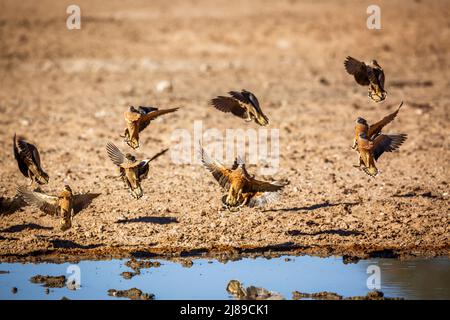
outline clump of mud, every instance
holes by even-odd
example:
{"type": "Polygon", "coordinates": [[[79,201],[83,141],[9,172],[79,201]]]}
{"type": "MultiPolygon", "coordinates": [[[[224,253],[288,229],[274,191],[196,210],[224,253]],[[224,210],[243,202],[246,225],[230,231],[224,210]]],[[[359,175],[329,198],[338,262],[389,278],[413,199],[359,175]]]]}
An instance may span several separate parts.
{"type": "Polygon", "coordinates": [[[359,262],[360,258],[352,256],[347,255],[343,255],[342,259],[344,264],[355,264],[359,262]]]}
{"type": "Polygon", "coordinates": [[[193,261],[190,259],[182,259],[180,262],[182,266],[183,267],[187,268],[191,268],[193,265],[193,261]]]}
{"type": "Polygon", "coordinates": [[[294,291],[292,297],[294,300],[307,299],[329,300],[342,300],[343,296],[333,292],[327,292],[327,291],[315,293],[304,293],[296,291],[294,291]]]}
{"type": "Polygon", "coordinates": [[[43,284],[45,288],[46,287],[53,288],[61,288],[65,287],[66,282],[66,278],[64,275],[60,276],[49,276],[37,275],[32,277],[31,276],[30,280],[32,283],[39,284],[43,284]]]}
{"type": "Polygon", "coordinates": [[[144,260],[137,260],[134,258],[131,259],[124,264],[136,271],[140,271],[138,270],[143,269],[154,267],[158,267],[161,265],[160,262],[156,261],[144,260]]]}
{"type": "Polygon", "coordinates": [[[108,294],[109,296],[118,297],[122,297],[127,298],[133,300],[153,300],[154,298],[154,294],[143,293],[142,291],[136,288],[130,288],[132,289],[124,290],[120,290],[112,289],[108,290],[108,294]]]}
{"type": "Polygon", "coordinates": [[[228,284],[226,290],[237,299],[244,300],[282,300],[285,298],[281,295],[267,290],[267,289],[260,287],[250,286],[246,288],[237,280],[231,280],[228,284]]]}
{"type": "Polygon", "coordinates": [[[138,275],[138,273],[137,272],[133,272],[125,271],[121,273],[121,275],[124,279],[128,280],[132,278],[136,275],[138,275]]]}
{"type": "Polygon", "coordinates": [[[161,263],[157,261],[141,260],[137,260],[134,258],[131,259],[125,263],[126,266],[134,270],[134,272],[131,272],[127,271],[120,273],[123,278],[128,280],[137,275],[140,275],[140,270],[154,267],[158,267],[162,264],[161,263]]]}
{"type": "Polygon", "coordinates": [[[385,297],[383,292],[374,290],[370,292],[365,296],[357,296],[343,297],[343,296],[333,292],[327,292],[327,291],[315,293],[304,293],[297,291],[293,291],[292,296],[293,300],[307,299],[328,300],[403,300],[403,298],[397,298],[385,297]]]}
{"type": "Polygon", "coordinates": [[[374,290],[374,291],[369,292],[366,296],[356,296],[346,298],[349,300],[404,300],[404,298],[397,298],[389,297],[385,297],[383,292],[374,290]]]}

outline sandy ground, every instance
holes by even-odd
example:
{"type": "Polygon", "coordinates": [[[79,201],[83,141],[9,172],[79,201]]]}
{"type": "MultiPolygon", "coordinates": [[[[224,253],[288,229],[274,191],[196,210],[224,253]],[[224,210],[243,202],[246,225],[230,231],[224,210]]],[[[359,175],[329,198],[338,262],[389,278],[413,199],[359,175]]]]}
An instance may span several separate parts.
{"type": "MultiPolygon", "coordinates": [[[[43,215],[38,209],[28,206],[0,215],[0,260],[63,258],[70,259],[155,254],[267,254],[278,251],[290,251],[297,254],[366,256],[432,256],[449,254],[450,79],[449,75],[450,1],[378,1],[382,11],[382,30],[366,29],[367,7],[372,1],[196,1],[80,1],[82,30],[66,30],[66,8],[72,1],[24,1],[4,0],[0,4],[0,195],[7,200],[14,197],[16,186],[29,183],[20,173],[12,154],[12,138],[15,132],[24,135],[39,147],[44,169],[50,174],[50,183],[42,189],[55,194],[68,182],[76,193],[101,192],[89,207],[75,216],[72,230],[61,232],[56,217],[43,215]],[[257,126],[223,114],[208,106],[208,99],[241,87],[254,91],[271,121],[270,129],[280,129],[280,169],[272,178],[291,181],[280,201],[262,210],[245,208],[239,212],[220,211],[222,193],[210,174],[198,164],[175,164],[167,153],[152,164],[149,178],[143,182],[144,195],[138,202],[132,198],[120,180],[112,177],[117,172],[106,156],[105,145],[109,140],[128,151],[119,136],[124,128],[123,112],[129,105],[182,106],[180,111],[155,121],[142,134],[139,156],[150,156],[164,148],[173,146],[172,133],[177,129],[193,130],[193,122],[201,119],[204,129],[253,128],[257,126]],[[393,110],[402,99],[406,103],[399,116],[385,131],[407,133],[409,138],[398,153],[383,155],[377,165],[383,173],[373,180],[354,167],[356,156],[351,148],[354,120],[358,115],[374,122],[393,110]],[[386,71],[388,99],[380,104],[369,102],[366,89],[357,85],[344,71],[343,61],[347,54],[368,61],[375,57],[386,71]],[[172,81],[173,91],[158,92],[154,87],[162,80],[172,81]]],[[[248,169],[258,175],[258,166],[250,165],[248,169]]]]}

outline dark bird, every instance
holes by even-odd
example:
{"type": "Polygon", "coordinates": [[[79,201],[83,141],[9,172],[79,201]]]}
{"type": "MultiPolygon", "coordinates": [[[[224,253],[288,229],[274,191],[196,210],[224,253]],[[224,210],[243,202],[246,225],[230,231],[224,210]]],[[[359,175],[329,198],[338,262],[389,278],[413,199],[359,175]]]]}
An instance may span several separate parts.
{"type": "Polygon", "coordinates": [[[139,161],[136,160],[135,156],[128,153],[124,154],[112,143],[108,142],[106,148],[108,156],[115,165],[119,167],[120,176],[131,193],[133,197],[137,199],[142,198],[143,192],[141,185],[141,181],[147,177],[149,170],[149,163],[163,154],[169,150],[165,149],[152,157],[152,158],[139,161]]]}
{"type": "Polygon", "coordinates": [[[277,200],[280,192],[287,184],[281,181],[267,182],[254,179],[247,171],[244,161],[238,156],[230,170],[217,161],[210,158],[201,146],[200,149],[200,155],[203,166],[211,172],[213,176],[219,184],[227,193],[222,200],[224,204],[227,208],[240,207],[246,205],[250,207],[260,207],[266,204],[277,200]]]}
{"type": "Polygon", "coordinates": [[[403,100],[396,110],[379,121],[371,125],[369,125],[367,121],[363,117],[358,117],[355,124],[355,134],[353,143],[352,148],[355,149],[357,145],[357,143],[360,133],[365,133],[368,139],[372,140],[381,133],[381,131],[384,127],[395,119],[399,111],[403,104],[403,100]]]}
{"type": "Polygon", "coordinates": [[[34,183],[41,184],[47,184],[49,180],[48,174],[42,169],[41,165],[40,156],[38,150],[35,145],[30,143],[21,137],[16,138],[15,134],[13,140],[13,145],[14,155],[19,167],[19,169],[23,175],[31,180],[30,185],[34,183]]]}
{"type": "Polygon", "coordinates": [[[385,100],[387,93],[384,88],[385,78],[384,72],[383,70],[376,60],[372,60],[371,65],[368,65],[349,56],[345,59],[344,65],[346,70],[349,74],[354,76],[355,79],[358,84],[364,86],[368,86],[368,94],[371,99],[376,102],[380,102],[385,100]]]}
{"type": "Polygon", "coordinates": [[[406,134],[379,134],[374,140],[369,140],[366,133],[360,132],[358,139],[357,148],[359,155],[359,167],[363,166],[363,171],[370,176],[374,177],[378,174],[378,170],[375,163],[384,152],[391,152],[398,149],[402,143],[406,140],[407,136],[406,134]]]}
{"type": "Polygon", "coordinates": [[[149,125],[151,121],[162,115],[174,112],[180,108],[160,109],[152,107],[139,106],[137,109],[133,106],[131,106],[128,111],[124,111],[124,117],[126,122],[126,126],[123,137],[125,142],[132,148],[135,149],[139,148],[139,133],[143,130],[149,125]]]}
{"type": "Polygon", "coordinates": [[[63,190],[59,194],[58,196],[48,195],[44,193],[40,192],[27,190],[26,188],[21,186],[17,189],[18,193],[27,204],[34,206],[46,213],[52,215],[56,215],[60,217],[60,228],[63,232],[71,228],[73,216],[88,206],[92,200],[101,194],[82,194],[74,195],[70,186],[65,185],[63,190]]]}
{"type": "Polygon", "coordinates": [[[230,112],[234,115],[241,118],[245,119],[246,123],[254,120],[258,125],[265,126],[269,124],[269,120],[267,116],[263,113],[258,101],[258,100],[254,94],[245,90],[240,91],[242,92],[234,91],[230,91],[229,94],[231,96],[219,96],[211,100],[211,104],[217,109],[221,111],[226,113],[230,112]]]}

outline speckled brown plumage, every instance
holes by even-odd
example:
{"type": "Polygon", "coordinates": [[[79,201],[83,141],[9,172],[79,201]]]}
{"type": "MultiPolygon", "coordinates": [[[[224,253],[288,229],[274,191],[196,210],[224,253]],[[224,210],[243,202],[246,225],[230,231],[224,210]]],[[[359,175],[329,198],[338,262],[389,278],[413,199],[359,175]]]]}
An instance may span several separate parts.
{"type": "Polygon", "coordinates": [[[261,126],[265,126],[269,124],[269,119],[263,112],[261,108],[258,100],[254,94],[244,89],[239,92],[237,91],[230,91],[229,94],[231,96],[219,96],[211,100],[211,104],[217,109],[221,111],[226,113],[230,112],[234,115],[241,118],[245,119],[246,122],[254,121],[261,126]]]}
{"type": "Polygon", "coordinates": [[[131,106],[128,111],[124,111],[124,117],[126,122],[126,126],[123,137],[125,138],[124,140],[131,148],[135,149],[139,148],[139,133],[145,129],[149,125],[151,121],[162,115],[174,112],[180,108],[160,109],[152,107],[148,107],[140,106],[137,108],[131,106]]]}
{"type": "Polygon", "coordinates": [[[240,207],[246,205],[250,207],[260,207],[265,205],[278,199],[279,193],[287,184],[280,181],[270,182],[262,181],[255,179],[247,171],[244,161],[238,156],[230,170],[217,161],[210,158],[201,146],[200,149],[200,155],[202,163],[206,169],[208,169],[219,184],[227,193],[222,200],[225,205],[230,208],[235,207],[240,207]]]}
{"type": "Polygon", "coordinates": [[[384,88],[385,78],[384,72],[383,70],[376,60],[372,60],[370,65],[348,56],[345,61],[344,64],[346,70],[349,74],[354,76],[356,82],[360,85],[364,86],[368,86],[368,94],[371,99],[376,102],[380,102],[385,100],[387,93],[384,88]]]}

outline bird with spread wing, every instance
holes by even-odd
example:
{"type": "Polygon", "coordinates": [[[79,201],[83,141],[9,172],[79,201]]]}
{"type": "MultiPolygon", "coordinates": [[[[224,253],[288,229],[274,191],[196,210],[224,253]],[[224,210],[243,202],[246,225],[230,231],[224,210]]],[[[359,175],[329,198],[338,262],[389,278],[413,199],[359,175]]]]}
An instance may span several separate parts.
{"type": "Polygon", "coordinates": [[[139,133],[145,129],[149,125],[151,121],[162,115],[174,112],[180,108],[160,109],[152,107],[139,106],[138,108],[131,106],[128,111],[124,111],[124,117],[126,122],[126,126],[123,137],[125,142],[132,148],[135,149],[139,148],[139,133]]]}
{"type": "Polygon", "coordinates": [[[407,134],[385,134],[381,132],[384,127],[395,119],[403,103],[402,101],[396,110],[379,121],[371,125],[362,117],[358,117],[355,124],[355,135],[352,148],[357,150],[358,154],[358,164],[354,167],[359,167],[363,166],[363,171],[370,176],[374,177],[379,173],[375,163],[384,152],[391,152],[399,149],[400,145],[407,139],[407,134]]]}
{"type": "Polygon", "coordinates": [[[245,119],[246,123],[254,120],[258,125],[265,126],[269,124],[269,119],[263,112],[261,108],[258,100],[254,94],[244,89],[239,92],[237,91],[230,91],[229,94],[231,96],[219,96],[211,100],[211,104],[217,109],[223,112],[227,113],[231,112],[235,116],[245,119]]]}
{"type": "Polygon", "coordinates": [[[49,183],[49,177],[47,173],[42,169],[39,152],[35,145],[32,144],[26,140],[22,137],[17,138],[14,134],[13,143],[13,149],[15,158],[18,164],[19,170],[25,177],[30,178],[30,185],[36,183],[41,185],[49,183]]]}
{"type": "Polygon", "coordinates": [[[372,140],[378,136],[381,132],[383,128],[395,119],[403,104],[403,100],[396,110],[379,121],[373,124],[369,125],[366,119],[362,118],[363,117],[358,117],[355,124],[355,134],[352,149],[356,149],[360,133],[364,132],[369,140],[372,140]]]}
{"type": "Polygon", "coordinates": [[[106,148],[107,154],[110,159],[115,165],[119,167],[120,175],[125,184],[134,198],[138,199],[143,196],[143,190],[141,186],[141,181],[147,177],[149,170],[149,163],[165,153],[169,149],[165,149],[152,157],[153,158],[140,160],[138,162],[134,156],[128,153],[124,154],[112,143],[108,142],[106,148]]]}
{"type": "Polygon", "coordinates": [[[69,185],[65,185],[63,190],[56,196],[46,194],[42,192],[35,191],[31,191],[20,185],[17,190],[20,197],[29,205],[35,206],[44,212],[51,215],[55,215],[60,217],[60,230],[65,231],[71,228],[73,216],[88,206],[92,200],[100,195],[99,193],[92,193],[74,195],[69,185]]]}
{"type": "Polygon", "coordinates": [[[211,158],[200,145],[200,155],[203,166],[211,172],[213,176],[219,184],[227,193],[222,199],[223,203],[228,209],[235,208],[239,208],[245,205],[252,207],[261,207],[278,199],[281,191],[287,184],[280,181],[271,182],[261,181],[256,179],[248,173],[244,161],[239,157],[235,159],[234,163],[230,169],[225,167],[219,162],[211,158]]]}
{"type": "Polygon", "coordinates": [[[406,140],[407,136],[406,134],[391,134],[387,135],[383,134],[378,135],[375,139],[369,141],[367,134],[363,132],[361,132],[358,139],[357,149],[359,154],[359,164],[357,167],[363,166],[363,171],[370,176],[374,177],[378,174],[378,170],[375,163],[384,152],[391,152],[397,150],[404,141],[406,140]]]}
{"type": "Polygon", "coordinates": [[[363,167],[363,171],[370,176],[374,177],[379,173],[375,163],[384,152],[391,152],[399,149],[401,144],[406,141],[407,135],[403,133],[397,134],[387,134],[381,133],[382,129],[396,118],[399,111],[403,104],[403,100],[396,110],[379,121],[373,124],[369,125],[366,119],[359,117],[356,119],[355,128],[355,135],[352,148],[358,152],[358,163],[355,167],[363,167]]]}
{"type": "Polygon", "coordinates": [[[346,70],[349,74],[354,76],[356,82],[360,85],[364,86],[368,86],[368,94],[371,99],[376,102],[380,102],[385,100],[387,93],[384,88],[385,80],[385,75],[383,70],[376,60],[372,60],[372,62],[370,65],[348,56],[345,61],[344,64],[346,70]]]}

